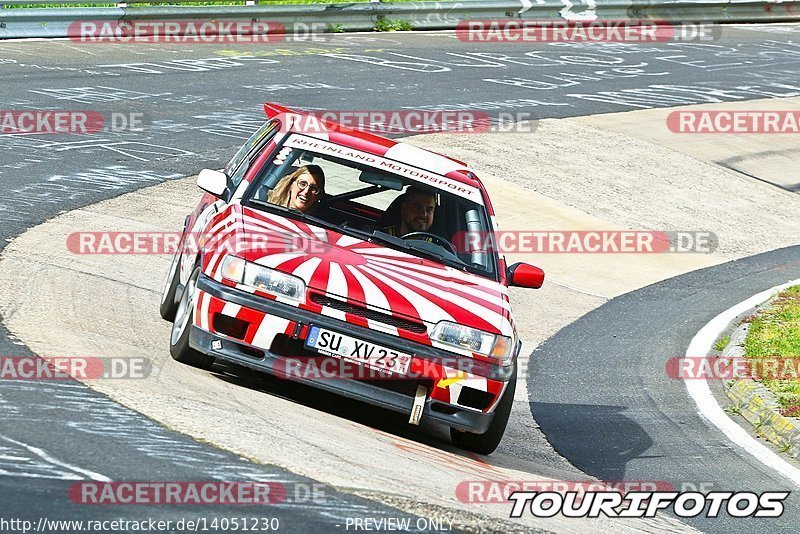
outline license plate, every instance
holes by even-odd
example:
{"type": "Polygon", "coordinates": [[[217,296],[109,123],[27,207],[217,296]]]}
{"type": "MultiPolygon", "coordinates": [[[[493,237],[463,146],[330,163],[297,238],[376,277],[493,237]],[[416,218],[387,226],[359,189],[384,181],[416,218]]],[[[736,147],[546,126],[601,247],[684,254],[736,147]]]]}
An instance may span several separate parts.
{"type": "Polygon", "coordinates": [[[411,355],[403,353],[335,332],[327,330],[317,326],[312,326],[306,339],[305,346],[325,355],[351,360],[372,368],[405,375],[412,359],[411,355]]]}

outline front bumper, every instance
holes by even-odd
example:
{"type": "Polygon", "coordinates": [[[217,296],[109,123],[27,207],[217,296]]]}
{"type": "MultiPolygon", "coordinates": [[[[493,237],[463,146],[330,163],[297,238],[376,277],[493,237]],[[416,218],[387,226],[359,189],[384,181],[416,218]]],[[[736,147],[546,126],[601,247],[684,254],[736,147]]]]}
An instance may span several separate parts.
{"type": "MultiPolygon", "coordinates": [[[[262,314],[272,322],[279,324],[278,331],[292,332],[296,340],[299,332],[307,332],[308,325],[312,324],[373,342],[432,362],[453,361],[453,355],[432,347],[423,347],[404,339],[276,301],[262,298],[217,282],[202,274],[197,287],[202,298],[219,301],[216,310],[229,305],[240,306],[249,312],[262,314]]],[[[512,367],[479,365],[480,379],[491,383],[491,389],[499,393],[489,409],[483,410],[461,406],[455,403],[442,400],[443,392],[430,387],[423,409],[422,420],[440,423],[460,430],[483,434],[487,430],[494,416],[492,409],[505,391],[505,385],[516,370],[512,367]]],[[[211,331],[212,327],[201,328],[197,320],[190,333],[190,345],[201,352],[257,370],[285,378],[288,358],[265,347],[211,331]]],[[[319,376],[301,374],[292,376],[291,380],[401,413],[410,414],[414,402],[413,388],[385,388],[377,381],[338,378],[334,380],[319,376]]],[[[395,383],[418,382],[413,378],[409,380],[394,380],[395,383]]],[[[475,372],[475,362],[471,362],[470,372],[475,372]]]]}

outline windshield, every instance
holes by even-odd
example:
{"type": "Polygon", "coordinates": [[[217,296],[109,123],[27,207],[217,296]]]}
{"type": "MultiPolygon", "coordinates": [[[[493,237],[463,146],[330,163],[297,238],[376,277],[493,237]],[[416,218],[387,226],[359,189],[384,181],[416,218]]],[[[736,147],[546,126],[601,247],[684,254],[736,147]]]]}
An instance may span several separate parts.
{"type": "Polygon", "coordinates": [[[281,145],[250,185],[241,203],[255,209],[269,210],[356,237],[442,263],[454,268],[497,280],[497,258],[492,251],[469,251],[466,234],[490,235],[489,219],[479,189],[405,164],[324,141],[293,134],[281,145]]]}

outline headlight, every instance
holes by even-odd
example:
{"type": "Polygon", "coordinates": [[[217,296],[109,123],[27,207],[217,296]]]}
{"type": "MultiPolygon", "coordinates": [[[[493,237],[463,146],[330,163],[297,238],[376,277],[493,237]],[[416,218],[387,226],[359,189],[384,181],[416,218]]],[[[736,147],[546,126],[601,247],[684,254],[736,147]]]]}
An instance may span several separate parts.
{"type": "Polygon", "coordinates": [[[224,278],[237,283],[278,296],[284,297],[299,301],[305,301],[305,283],[300,278],[249,262],[235,256],[229,255],[223,260],[221,271],[224,278]]]}
{"type": "Polygon", "coordinates": [[[510,362],[512,348],[511,339],[505,336],[497,335],[448,321],[441,321],[435,326],[431,335],[431,339],[458,348],[464,349],[496,359],[505,364],[510,362]]]}
{"type": "Polygon", "coordinates": [[[224,258],[221,269],[221,274],[223,278],[238,283],[242,283],[246,261],[241,258],[229,255],[224,258]]]}

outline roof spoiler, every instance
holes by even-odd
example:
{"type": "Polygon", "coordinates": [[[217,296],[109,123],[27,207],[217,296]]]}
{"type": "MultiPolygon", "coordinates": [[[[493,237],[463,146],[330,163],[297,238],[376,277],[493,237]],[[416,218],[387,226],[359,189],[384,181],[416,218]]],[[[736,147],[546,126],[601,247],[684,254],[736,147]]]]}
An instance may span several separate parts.
{"type": "Polygon", "coordinates": [[[459,172],[463,172],[466,174],[470,174],[475,177],[472,171],[468,170],[469,165],[465,162],[447,155],[428,149],[424,149],[429,152],[433,153],[447,159],[464,166],[464,169],[460,169],[459,172]]]}
{"type": "Polygon", "coordinates": [[[299,113],[296,110],[289,108],[277,103],[268,102],[263,105],[266,116],[270,119],[280,114],[287,113],[299,113]]]}
{"type": "MultiPolygon", "coordinates": [[[[263,105],[266,116],[269,120],[281,114],[291,113],[296,114],[304,114],[305,112],[290,108],[277,103],[267,102],[263,105]]],[[[462,165],[465,167],[464,172],[469,172],[466,168],[468,164],[464,162],[434,151],[428,150],[429,151],[462,165]]],[[[342,126],[337,123],[331,121],[325,120],[324,123],[329,123],[336,124],[337,127],[342,128],[342,126]]]]}

